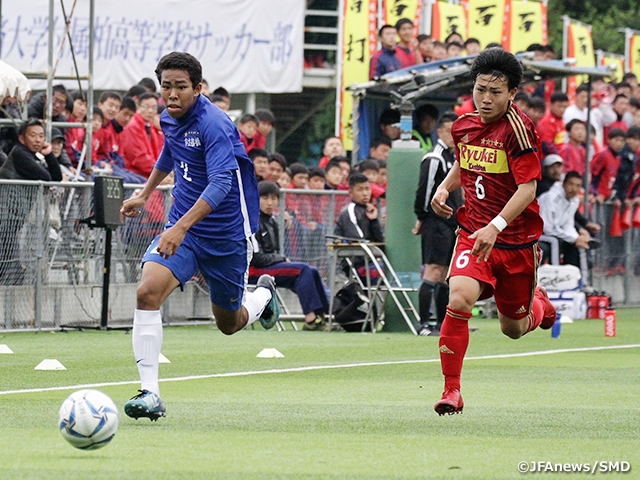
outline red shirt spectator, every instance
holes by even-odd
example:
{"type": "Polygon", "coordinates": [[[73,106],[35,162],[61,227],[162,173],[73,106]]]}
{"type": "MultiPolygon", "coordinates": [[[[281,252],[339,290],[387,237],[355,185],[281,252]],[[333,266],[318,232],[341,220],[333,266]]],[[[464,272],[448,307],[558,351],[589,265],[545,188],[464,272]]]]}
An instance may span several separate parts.
{"type": "MultiPolygon", "coordinates": [[[[594,157],[590,166],[592,178],[592,184],[591,182],[592,191],[598,198],[599,204],[606,200],[610,197],[620,163],[620,159],[614,151],[608,146],[594,157]]],[[[624,136],[623,141],[624,144],[624,136]]]]}
{"type": "Polygon", "coordinates": [[[119,153],[124,157],[126,169],[130,171],[148,178],[151,173],[163,147],[164,139],[162,132],[157,130],[150,122],[146,121],[138,111],[133,117],[131,121],[120,135],[120,140],[119,153]]]}
{"type": "Polygon", "coordinates": [[[583,177],[586,169],[586,149],[583,144],[586,138],[586,127],[585,122],[577,119],[573,119],[567,124],[566,128],[569,137],[569,141],[560,147],[560,155],[563,159],[563,169],[565,173],[569,171],[577,171],[583,177]]]}
{"type": "Polygon", "coordinates": [[[565,93],[557,92],[552,95],[549,111],[545,115],[536,125],[536,130],[540,137],[540,141],[542,146],[542,157],[552,153],[559,154],[559,146],[565,142],[565,125],[562,116],[568,104],[568,98],[565,93]]]}

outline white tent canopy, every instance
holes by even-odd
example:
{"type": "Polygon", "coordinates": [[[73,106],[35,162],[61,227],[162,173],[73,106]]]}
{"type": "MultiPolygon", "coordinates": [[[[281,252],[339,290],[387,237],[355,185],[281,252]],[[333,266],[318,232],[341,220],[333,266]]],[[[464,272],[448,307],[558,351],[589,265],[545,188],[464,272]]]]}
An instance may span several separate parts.
{"type": "Polygon", "coordinates": [[[18,70],[6,63],[0,60],[0,104],[6,97],[14,97],[20,102],[27,101],[31,96],[32,91],[27,77],[18,70]]]}

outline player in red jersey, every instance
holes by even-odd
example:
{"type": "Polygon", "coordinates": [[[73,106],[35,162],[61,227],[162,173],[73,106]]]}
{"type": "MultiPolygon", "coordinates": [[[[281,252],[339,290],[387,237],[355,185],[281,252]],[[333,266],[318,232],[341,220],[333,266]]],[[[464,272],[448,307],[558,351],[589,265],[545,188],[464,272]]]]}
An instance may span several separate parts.
{"type": "Polygon", "coordinates": [[[465,194],[465,205],[458,209],[458,237],[449,272],[450,298],[439,341],[442,370],[445,378],[445,389],[441,400],[433,407],[439,415],[462,413],[463,402],[460,392],[460,374],[469,339],[468,321],[476,301],[494,296],[502,332],[514,340],[538,327],[550,328],[555,321],[556,313],[543,288],[535,286],[539,254],[538,241],[543,225],[535,195],[537,180],[541,178],[541,169],[536,146],[537,140],[532,121],[512,103],[522,76],[522,67],[514,55],[499,48],[491,48],[479,53],[470,71],[474,81],[473,96],[477,111],[462,116],[453,124],[452,133],[456,149],[456,162],[436,191],[431,204],[435,212],[447,218],[453,214],[446,202],[450,192],[462,186],[465,194]]]}

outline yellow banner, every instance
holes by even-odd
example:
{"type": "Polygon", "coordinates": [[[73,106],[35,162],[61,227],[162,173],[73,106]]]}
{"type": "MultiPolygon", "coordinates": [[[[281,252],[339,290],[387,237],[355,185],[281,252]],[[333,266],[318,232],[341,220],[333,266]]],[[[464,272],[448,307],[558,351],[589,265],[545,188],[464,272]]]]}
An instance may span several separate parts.
{"type": "Polygon", "coordinates": [[[366,82],[369,78],[370,59],[377,46],[377,0],[344,0],[344,8],[342,20],[343,41],[341,47],[341,55],[342,73],[339,84],[340,106],[340,122],[338,136],[342,139],[345,150],[353,150],[353,136],[351,119],[353,102],[351,92],[346,92],[345,88],[353,84],[366,82]]]}
{"type": "Polygon", "coordinates": [[[587,25],[576,23],[569,23],[569,57],[576,58],[576,66],[595,66],[595,58],[591,33],[591,27],[587,25]]]}
{"type": "Polygon", "coordinates": [[[422,1],[420,0],[384,0],[383,13],[384,19],[384,23],[394,26],[399,19],[404,18],[408,18],[414,22],[414,26],[419,27],[419,19],[421,11],[422,1]]]}
{"type": "MultiPolygon", "coordinates": [[[[592,67],[596,65],[591,32],[591,26],[577,22],[570,22],[568,25],[568,58],[576,58],[576,66],[592,67]]],[[[569,77],[567,91],[570,98],[573,98],[576,86],[588,81],[586,74],[573,77],[569,77]]]]}
{"type": "Polygon", "coordinates": [[[457,4],[451,4],[447,1],[438,1],[433,3],[432,18],[432,25],[431,34],[434,40],[444,41],[448,35],[455,32],[460,33],[463,38],[467,39],[467,23],[464,6],[457,4]]]}
{"type": "Polygon", "coordinates": [[[627,71],[631,71],[640,79],[640,34],[633,34],[628,37],[627,56],[627,71]]]}
{"type": "Polygon", "coordinates": [[[468,37],[472,37],[478,39],[483,49],[488,44],[494,42],[502,44],[503,40],[503,31],[505,12],[505,0],[469,0],[468,5],[468,37]]]}
{"type": "Polygon", "coordinates": [[[600,66],[607,66],[612,65],[616,68],[615,72],[613,76],[616,82],[621,82],[625,72],[624,56],[613,54],[606,52],[602,52],[602,55],[600,59],[600,66]]]}
{"type": "Polygon", "coordinates": [[[511,0],[510,25],[510,42],[508,50],[515,53],[525,51],[530,44],[537,43],[543,45],[547,43],[547,28],[546,7],[543,3],[533,1],[511,0]]]}

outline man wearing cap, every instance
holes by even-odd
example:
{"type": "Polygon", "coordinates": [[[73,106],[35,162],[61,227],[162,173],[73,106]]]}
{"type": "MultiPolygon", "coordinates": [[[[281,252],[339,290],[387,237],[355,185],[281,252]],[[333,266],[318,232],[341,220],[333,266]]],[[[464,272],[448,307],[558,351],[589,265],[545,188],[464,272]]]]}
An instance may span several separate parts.
{"type": "Polygon", "coordinates": [[[561,180],[563,169],[563,160],[561,156],[557,154],[549,154],[542,160],[542,179],[538,182],[536,192],[536,197],[538,197],[549,190],[555,182],[561,180]]]}
{"type": "Polygon", "coordinates": [[[63,135],[60,129],[53,127],[51,133],[51,142],[52,154],[56,159],[61,168],[63,174],[75,174],[75,170],[65,149],[65,135],[63,135]]]}

